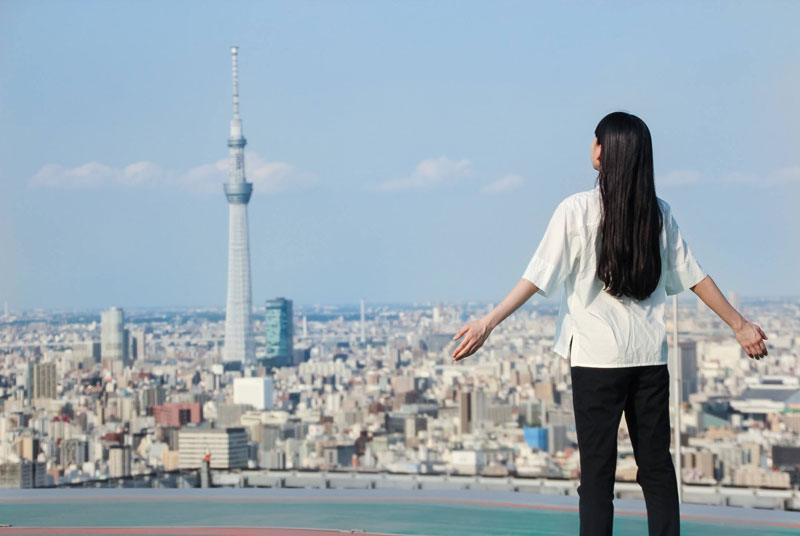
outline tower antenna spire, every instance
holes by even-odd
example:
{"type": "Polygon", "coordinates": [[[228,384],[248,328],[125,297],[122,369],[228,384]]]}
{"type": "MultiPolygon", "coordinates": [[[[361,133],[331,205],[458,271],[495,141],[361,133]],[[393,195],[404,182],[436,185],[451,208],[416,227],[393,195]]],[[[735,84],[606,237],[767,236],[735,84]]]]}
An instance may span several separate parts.
{"type": "Polygon", "coordinates": [[[239,100],[238,77],[238,69],[237,65],[238,47],[236,46],[231,46],[232,64],[233,93],[233,113],[235,118],[239,118],[239,100]]]}

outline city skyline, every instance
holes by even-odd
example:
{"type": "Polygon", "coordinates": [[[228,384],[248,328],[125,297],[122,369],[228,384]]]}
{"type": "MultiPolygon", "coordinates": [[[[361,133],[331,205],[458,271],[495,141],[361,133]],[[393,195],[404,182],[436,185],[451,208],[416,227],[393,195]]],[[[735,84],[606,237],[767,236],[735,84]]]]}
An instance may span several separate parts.
{"type": "MultiPolygon", "coordinates": [[[[246,469],[253,475],[272,470],[348,470],[354,474],[379,469],[411,475],[504,475],[526,485],[531,477],[546,479],[537,493],[553,493],[549,478],[561,479],[560,495],[574,495],[579,471],[568,361],[552,354],[554,310],[520,311],[498,327],[483,349],[466,363],[450,364],[451,332],[475,311],[451,305],[379,312],[365,325],[358,314],[303,316],[292,347],[282,348],[291,303],[278,298],[258,331],[259,356],[267,358],[242,369],[220,364],[225,322],[220,315],[153,316],[124,325],[125,312],[112,306],[99,324],[86,316],[0,325],[0,342],[4,357],[0,380],[4,393],[0,430],[6,433],[0,454],[0,485],[15,488],[82,483],[103,486],[138,478],[155,470],[195,469],[201,464],[207,443],[215,471],[246,469]],[[128,361],[116,344],[130,330],[128,361]],[[269,362],[272,354],[292,357],[283,363],[269,362]]],[[[671,344],[667,366],[672,376],[680,362],[680,382],[674,383],[671,399],[681,392],[680,421],[670,420],[688,436],[680,451],[685,503],[697,502],[699,486],[715,485],[721,502],[747,486],[761,507],[790,510],[790,497],[797,497],[800,415],[800,383],[797,376],[798,300],[791,302],[754,305],[750,312],[769,335],[770,359],[749,360],[725,323],[707,308],[683,307],[679,317],[679,361],[671,344]]],[[[636,469],[628,436],[620,435],[615,477],[620,486],[636,483],[636,469]]],[[[153,479],[155,487],[207,487],[213,478],[218,485],[226,476],[201,472],[153,479]]]]}
{"type": "Polygon", "coordinates": [[[253,300],[258,306],[274,296],[289,296],[297,303],[418,302],[499,301],[514,284],[540,238],[557,202],[594,184],[587,152],[595,124],[608,111],[623,109],[641,116],[653,131],[657,194],[670,202],[692,249],[724,292],[738,291],[743,298],[798,295],[793,274],[800,268],[800,248],[783,243],[786,230],[799,227],[800,163],[796,160],[800,40],[790,23],[800,15],[799,6],[692,6],[688,10],[652,5],[611,11],[600,7],[537,6],[509,3],[492,10],[478,4],[368,5],[352,11],[341,6],[283,3],[244,6],[234,14],[220,6],[188,13],[182,3],[170,3],[154,21],[145,3],[133,6],[34,4],[9,2],[0,7],[5,31],[0,33],[0,137],[0,301],[14,311],[42,308],[173,307],[222,306],[225,302],[225,215],[218,191],[227,169],[219,131],[229,118],[229,80],[221,66],[231,42],[247,46],[248,128],[254,140],[245,152],[255,191],[250,227],[264,236],[252,242],[253,300]],[[624,29],[625,38],[596,45],[599,28],[624,29]],[[143,43],[138,34],[143,26],[154,36],[143,43]]]}

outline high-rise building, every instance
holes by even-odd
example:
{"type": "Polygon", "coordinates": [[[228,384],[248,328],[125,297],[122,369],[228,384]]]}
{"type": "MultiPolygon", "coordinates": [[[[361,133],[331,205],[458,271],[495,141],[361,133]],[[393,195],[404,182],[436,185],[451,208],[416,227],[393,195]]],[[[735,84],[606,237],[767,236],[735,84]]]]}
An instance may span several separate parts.
{"type": "Polygon", "coordinates": [[[25,381],[25,389],[26,397],[29,399],[33,397],[34,383],[34,368],[35,364],[33,360],[29,360],[27,364],[26,370],[25,381]]]}
{"type": "Polygon", "coordinates": [[[185,427],[180,430],[178,442],[179,452],[179,465],[180,469],[191,468],[199,468],[207,453],[210,457],[210,468],[215,469],[229,469],[246,467],[248,458],[247,431],[241,427],[218,428],[202,427],[185,427]]]}
{"type": "Polygon", "coordinates": [[[92,340],[75,343],[73,346],[73,352],[80,357],[84,358],[87,362],[100,362],[101,358],[101,343],[92,340]]]}
{"type": "Polygon", "coordinates": [[[472,400],[472,392],[468,391],[458,391],[459,415],[459,434],[467,434],[472,432],[472,425],[473,419],[471,398],[472,400]]]}
{"type": "Polygon", "coordinates": [[[294,363],[298,364],[307,362],[311,356],[311,345],[304,345],[306,346],[294,347],[294,363]]]}
{"type": "Polygon", "coordinates": [[[546,426],[547,431],[548,443],[547,449],[550,454],[554,454],[559,451],[563,451],[569,444],[567,440],[567,426],[550,423],[546,426]]]}
{"type": "Polygon", "coordinates": [[[80,467],[89,460],[88,451],[88,441],[78,438],[70,438],[66,439],[63,439],[60,446],[61,450],[61,465],[66,468],[72,465],[80,467]]]}
{"type": "Polygon", "coordinates": [[[0,464],[0,488],[27,488],[44,487],[47,483],[46,462],[32,462],[24,459],[14,462],[4,463],[0,464]]]}
{"type": "Polygon", "coordinates": [[[266,332],[266,361],[275,366],[290,366],[294,364],[293,341],[293,304],[291,300],[280,297],[266,302],[265,328],[266,332]]]}
{"type": "Polygon", "coordinates": [[[140,330],[133,331],[130,342],[130,353],[132,360],[146,360],[145,342],[146,334],[146,329],[138,329],[140,330]]]}
{"type": "Polygon", "coordinates": [[[115,416],[123,422],[130,422],[134,416],[138,416],[137,411],[137,402],[132,393],[126,390],[121,392],[116,398],[115,411],[115,416]]]}
{"type": "Polygon", "coordinates": [[[228,271],[226,314],[223,361],[232,362],[251,363],[255,356],[255,346],[251,324],[252,303],[247,208],[252,192],[252,183],[247,182],[245,176],[244,148],[246,144],[242,128],[242,121],[239,114],[238,76],[237,63],[238,47],[231,47],[233,82],[233,118],[230,123],[230,129],[228,141],[229,153],[229,180],[224,186],[229,208],[228,271]]]}
{"type": "Polygon", "coordinates": [[[362,345],[366,343],[365,328],[365,302],[363,297],[360,302],[360,341],[362,345]]]}
{"type": "Polygon", "coordinates": [[[131,475],[131,450],[130,446],[124,445],[125,446],[114,445],[109,448],[108,457],[109,476],[112,478],[116,478],[127,477],[131,475]]]}
{"type": "Polygon", "coordinates": [[[473,426],[482,424],[487,418],[487,397],[486,392],[482,389],[473,390],[471,397],[471,421],[473,426]]]}
{"type": "Polygon", "coordinates": [[[273,394],[274,386],[272,377],[256,377],[234,378],[234,404],[244,404],[253,406],[256,410],[267,410],[272,409],[273,403],[273,394]]]}
{"type": "Polygon", "coordinates": [[[687,340],[683,341],[679,341],[679,352],[681,359],[681,396],[682,402],[688,402],[690,394],[698,393],[698,373],[697,344],[697,340],[687,340]]]}
{"type": "Polygon", "coordinates": [[[166,392],[163,386],[153,384],[155,385],[146,385],[137,389],[138,403],[141,415],[153,415],[153,408],[164,403],[166,399],[166,392]]]}
{"type": "Polygon", "coordinates": [[[31,461],[37,460],[38,456],[42,451],[42,447],[39,439],[32,428],[24,428],[21,432],[17,447],[19,456],[24,459],[31,461]]]}
{"type": "Polygon", "coordinates": [[[55,362],[49,362],[47,363],[38,363],[33,366],[33,377],[32,381],[33,395],[36,400],[38,398],[57,399],[57,375],[55,362]]]}
{"type": "Polygon", "coordinates": [[[124,313],[122,309],[117,307],[112,307],[101,313],[101,357],[103,361],[120,360],[127,363],[129,349],[128,332],[124,327],[124,313]]]}
{"type": "Polygon", "coordinates": [[[202,422],[203,418],[202,407],[200,403],[196,402],[175,402],[173,403],[164,403],[160,405],[156,405],[152,407],[152,412],[156,424],[163,426],[169,426],[179,428],[189,423],[198,424],[202,422]]]}

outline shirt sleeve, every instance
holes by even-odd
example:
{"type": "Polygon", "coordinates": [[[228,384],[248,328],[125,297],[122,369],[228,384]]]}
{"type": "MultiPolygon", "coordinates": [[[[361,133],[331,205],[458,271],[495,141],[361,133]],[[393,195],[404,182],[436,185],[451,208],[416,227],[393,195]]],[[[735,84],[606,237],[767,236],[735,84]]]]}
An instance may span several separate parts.
{"type": "Polygon", "coordinates": [[[707,274],[695,258],[683,237],[675,219],[670,210],[666,219],[667,251],[667,270],[665,276],[665,290],[667,295],[675,295],[694,286],[705,278],[707,274]]]}
{"type": "Polygon", "coordinates": [[[541,240],[522,276],[537,286],[544,297],[550,298],[564,282],[571,272],[578,256],[578,249],[573,243],[568,208],[563,200],[556,208],[541,240]]]}

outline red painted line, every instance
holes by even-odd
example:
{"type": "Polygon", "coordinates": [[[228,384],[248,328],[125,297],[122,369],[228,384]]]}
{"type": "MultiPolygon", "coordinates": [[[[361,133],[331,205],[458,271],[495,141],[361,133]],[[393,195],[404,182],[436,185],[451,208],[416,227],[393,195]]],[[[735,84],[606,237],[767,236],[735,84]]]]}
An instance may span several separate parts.
{"type": "MultiPolygon", "coordinates": [[[[344,502],[432,502],[479,505],[510,508],[540,509],[545,510],[578,512],[579,508],[545,505],[537,505],[454,499],[430,498],[380,498],[370,497],[360,498],[356,497],[344,498],[238,498],[222,497],[218,498],[206,497],[188,498],[184,497],[131,497],[127,498],[113,497],[86,497],[78,498],[8,499],[0,499],[0,503],[81,502],[85,501],[98,502],[157,502],[166,501],[189,502],[344,502]]],[[[736,519],[726,519],[700,516],[680,515],[681,519],[722,523],[729,523],[786,528],[800,528],[800,523],[764,522],[736,519]]],[[[646,517],[647,512],[615,511],[615,515],[646,517]]],[[[4,529],[0,528],[0,535],[4,534],[4,529]]],[[[288,530],[286,529],[268,529],[272,530],[288,530]]]]}

